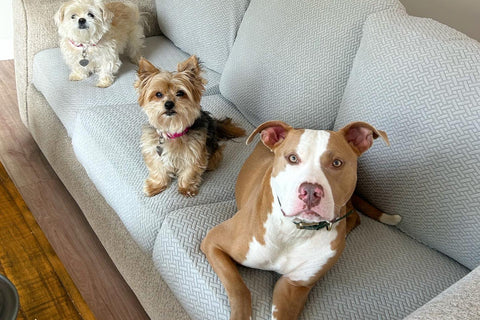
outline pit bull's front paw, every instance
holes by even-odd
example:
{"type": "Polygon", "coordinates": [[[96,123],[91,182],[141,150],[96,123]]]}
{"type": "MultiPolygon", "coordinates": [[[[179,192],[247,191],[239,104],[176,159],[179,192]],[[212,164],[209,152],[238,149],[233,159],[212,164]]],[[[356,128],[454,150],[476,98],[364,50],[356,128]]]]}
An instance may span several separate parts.
{"type": "Polygon", "coordinates": [[[199,190],[198,189],[198,188],[193,187],[189,187],[185,188],[179,187],[178,192],[179,190],[179,193],[186,197],[193,197],[197,195],[199,190]]]}
{"type": "Polygon", "coordinates": [[[143,190],[145,195],[149,197],[155,196],[156,195],[164,191],[169,186],[166,184],[159,183],[150,179],[147,179],[145,182],[143,190]]]}

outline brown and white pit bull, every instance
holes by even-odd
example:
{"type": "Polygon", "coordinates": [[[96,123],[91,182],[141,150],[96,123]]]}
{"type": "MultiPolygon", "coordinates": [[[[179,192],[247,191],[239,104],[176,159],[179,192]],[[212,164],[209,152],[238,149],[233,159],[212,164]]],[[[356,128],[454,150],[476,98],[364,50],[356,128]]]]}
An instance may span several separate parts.
{"type": "MultiPolygon", "coordinates": [[[[273,294],[272,319],[297,319],[303,308],[310,289],[333,265],[339,258],[345,246],[345,237],[359,222],[359,215],[352,209],[347,211],[347,206],[356,186],[357,158],[372,146],[374,138],[381,137],[388,143],[387,134],[364,122],[353,122],[336,132],[320,130],[294,129],[281,121],[270,121],[259,126],[247,140],[247,144],[260,132],[263,144],[259,143],[241,169],[236,186],[236,198],[238,211],[233,217],[210,230],[201,244],[201,248],[226,289],[231,307],[231,319],[251,319],[251,296],[238,271],[235,262],[248,267],[274,271],[283,275],[276,283],[273,294]]],[[[399,223],[399,217],[379,213],[376,219],[392,224],[399,223]]]]}

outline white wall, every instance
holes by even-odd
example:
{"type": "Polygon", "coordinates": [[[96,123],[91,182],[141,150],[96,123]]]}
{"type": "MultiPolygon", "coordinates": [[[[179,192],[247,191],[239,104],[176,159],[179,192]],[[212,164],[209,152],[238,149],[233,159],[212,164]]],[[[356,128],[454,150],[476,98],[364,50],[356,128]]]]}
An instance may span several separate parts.
{"type": "Polygon", "coordinates": [[[432,18],[456,29],[480,41],[480,0],[400,0],[406,8],[409,14],[417,16],[432,18]]]}
{"type": "Polygon", "coordinates": [[[12,2],[13,0],[0,0],[0,60],[13,59],[13,35],[12,2]]]}

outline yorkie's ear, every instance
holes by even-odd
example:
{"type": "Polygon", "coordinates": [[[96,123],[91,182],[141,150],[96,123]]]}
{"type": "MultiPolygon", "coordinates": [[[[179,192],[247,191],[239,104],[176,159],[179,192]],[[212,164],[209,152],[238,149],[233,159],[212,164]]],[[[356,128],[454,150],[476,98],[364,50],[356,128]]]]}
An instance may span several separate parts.
{"type": "Polygon", "coordinates": [[[142,57],[139,61],[137,73],[138,79],[135,83],[135,87],[138,88],[142,85],[142,82],[151,76],[160,72],[161,71],[157,68],[151,63],[146,59],[142,57]]]}
{"type": "Polygon", "coordinates": [[[177,66],[177,71],[180,72],[188,72],[192,73],[196,76],[198,76],[202,71],[201,67],[200,66],[198,58],[194,55],[193,55],[184,61],[179,63],[177,66]]]}

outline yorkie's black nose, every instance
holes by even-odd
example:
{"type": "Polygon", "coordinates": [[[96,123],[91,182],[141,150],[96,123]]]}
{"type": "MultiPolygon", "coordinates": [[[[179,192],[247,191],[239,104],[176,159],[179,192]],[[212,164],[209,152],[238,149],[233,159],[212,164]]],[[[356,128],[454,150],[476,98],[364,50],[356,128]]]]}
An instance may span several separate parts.
{"type": "Polygon", "coordinates": [[[166,101],[164,105],[166,110],[170,110],[174,108],[175,105],[174,102],[169,100],[170,101],[166,101]]]}
{"type": "Polygon", "coordinates": [[[84,18],[80,18],[78,21],[79,25],[84,25],[86,23],[86,19],[84,18]]]}

